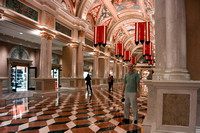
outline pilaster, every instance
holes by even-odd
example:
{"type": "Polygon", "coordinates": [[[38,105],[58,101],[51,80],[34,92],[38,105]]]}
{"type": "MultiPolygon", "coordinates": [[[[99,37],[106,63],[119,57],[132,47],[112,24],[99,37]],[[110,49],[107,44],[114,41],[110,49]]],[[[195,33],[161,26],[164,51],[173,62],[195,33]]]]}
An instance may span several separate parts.
{"type": "Polygon", "coordinates": [[[76,78],[77,76],[76,77],[77,71],[76,72],[77,63],[77,50],[78,44],[77,43],[73,43],[72,45],[71,43],[72,51],[72,78],[76,78]]]}

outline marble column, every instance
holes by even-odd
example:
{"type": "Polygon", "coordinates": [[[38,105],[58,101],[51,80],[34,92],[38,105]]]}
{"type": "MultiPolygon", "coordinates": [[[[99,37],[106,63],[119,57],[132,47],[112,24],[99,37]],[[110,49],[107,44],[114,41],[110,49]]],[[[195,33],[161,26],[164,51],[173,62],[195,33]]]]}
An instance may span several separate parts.
{"type": "Polygon", "coordinates": [[[156,20],[155,27],[155,35],[156,45],[157,43],[156,47],[155,51],[156,51],[155,55],[156,59],[156,67],[155,71],[153,75],[153,79],[156,80],[163,80],[164,78],[164,74],[163,74],[166,67],[166,55],[167,57],[166,48],[166,15],[165,15],[166,13],[165,8],[166,10],[165,4],[165,0],[159,0],[155,2],[156,6],[155,11],[155,22],[156,20]]]}
{"type": "Polygon", "coordinates": [[[47,70],[46,68],[47,72],[47,77],[50,78],[51,78],[51,74],[52,64],[52,39],[55,38],[51,35],[48,35],[47,40],[47,65],[46,63],[47,66],[47,70]]]}
{"type": "Polygon", "coordinates": [[[72,78],[76,78],[77,76],[76,77],[77,71],[76,72],[77,63],[77,50],[78,44],[74,43],[72,45],[72,78]]]}
{"type": "Polygon", "coordinates": [[[117,61],[114,61],[114,73],[113,71],[114,75],[114,78],[117,79],[118,78],[118,74],[117,71],[118,69],[117,68],[118,64],[117,66],[117,61]]]}
{"type": "Polygon", "coordinates": [[[83,31],[79,31],[79,43],[80,41],[78,48],[78,63],[77,61],[78,65],[77,63],[78,67],[77,65],[78,71],[77,70],[78,73],[78,78],[83,78],[83,69],[84,65],[83,52],[84,48],[83,50],[83,45],[85,42],[85,32],[83,31]]]}
{"type": "Polygon", "coordinates": [[[47,74],[46,67],[47,69],[47,61],[46,63],[47,59],[46,60],[47,56],[47,40],[48,34],[46,33],[41,33],[41,40],[40,55],[40,73],[39,77],[42,78],[48,77],[47,74]]]}
{"type": "Polygon", "coordinates": [[[200,85],[200,81],[190,81],[190,77],[186,68],[186,39],[185,6],[185,2],[182,0],[155,0],[155,12],[156,22],[155,20],[156,31],[155,35],[156,35],[155,41],[156,51],[156,64],[155,75],[153,76],[153,80],[146,80],[142,81],[148,86],[148,107],[147,114],[144,120],[143,125],[144,133],[158,133],[174,132],[195,133],[196,127],[195,123],[196,121],[197,99],[197,91],[200,85]]]}
{"type": "Polygon", "coordinates": [[[123,64],[122,60],[122,58],[118,64],[118,69],[119,67],[118,72],[119,75],[118,78],[122,78],[122,62],[123,64]]]}
{"type": "Polygon", "coordinates": [[[94,52],[94,60],[93,64],[94,62],[93,67],[93,72],[94,78],[98,78],[98,73],[99,69],[98,71],[99,62],[99,58],[98,60],[99,54],[98,52],[94,52]]]}
{"type": "Polygon", "coordinates": [[[107,78],[109,76],[110,72],[110,48],[107,44],[105,48],[105,49],[104,53],[105,51],[105,56],[104,61],[105,59],[104,63],[104,67],[105,69],[104,74],[104,78],[107,78]]]}
{"type": "Polygon", "coordinates": [[[107,78],[109,74],[109,70],[108,59],[109,61],[108,57],[105,57],[104,60],[104,78],[107,78]]]}
{"type": "Polygon", "coordinates": [[[166,3],[166,56],[166,68],[165,72],[164,77],[166,80],[189,80],[190,78],[190,76],[186,67],[186,21],[185,6],[185,2],[182,0],[167,0],[166,3]]]}
{"type": "Polygon", "coordinates": [[[54,38],[53,35],[51,35],[47,33],[41,33],[41,41],[40,56],[40,76],[38,77],[43,78],[51,78],[51,74],[52,62],[51,63],[52,57],[52,39],[54,38]]]}
{"type": "Polygon", "coordinates": [[[55,88],[55,78],[54,80],[51,76],[51,69],[52,65],[51,61],[52,55],[52,43],[53,35],[50,34],[46,32],[42,32],[41,35],[41,39],[40,56],[40,74],[38,78],[36,80],[36,93],[33,95],[45,95],[50,92],[54,92],[53,93],[56,91],[55,88]]]}

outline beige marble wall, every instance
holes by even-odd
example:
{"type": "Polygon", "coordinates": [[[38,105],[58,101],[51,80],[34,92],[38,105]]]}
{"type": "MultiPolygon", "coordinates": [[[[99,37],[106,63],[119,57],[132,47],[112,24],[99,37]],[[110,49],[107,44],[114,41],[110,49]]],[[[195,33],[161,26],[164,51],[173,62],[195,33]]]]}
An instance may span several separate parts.
{"type": "Polygon", "coordinates": [[[190,95],[188,94],[163,94],[163,117],[162,124],[165,125],[174,125],[185,126],[189,126],[189,122],[190,100],[190,95]]]}
{"type": "Polygon", "coordinates": [[[62,77],[71,77],[72,75],[72,47],[65,46],[64,48],[63,46],[63,53],[62,68],[62,77]]]}
{"type": "Polygon", "coordinates": [[[200,53],[200,42],[196,40],[198,39],[196,38],[200,38],[200,28],[199,24],[200,20],[200,1],[198,0],[185,0],[186,6],[186,35],[187,45],[187,66],[192,80],[200,80],[200,69],[196,69],[200,67],[200,59],[199,61],[200,53]]]}
{"type": "Polygon", "coordinates": [[[105,77],[104,76],[104,69],[105,71],[104,65],[105,61],[104,63],[104,58],[99,58],[99,68],[98,66],[99,70],[99,74],[98,77],[101,78],[105,77]]]}

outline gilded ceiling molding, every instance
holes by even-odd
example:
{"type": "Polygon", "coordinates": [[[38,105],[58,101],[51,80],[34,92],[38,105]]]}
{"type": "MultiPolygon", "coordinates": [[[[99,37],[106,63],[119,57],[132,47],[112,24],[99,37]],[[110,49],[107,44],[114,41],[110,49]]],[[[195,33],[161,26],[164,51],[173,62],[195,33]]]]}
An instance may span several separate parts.
{"type": "Polygon", "coordinates": [[[111,27],[108,31],[108,37],[107,37],[109,41],[112,41],[112,36],[116,29],[128,23],[134,23],[139,21],[143,22],[141,21],[146,21],[148,20],[140,16],[131,16],[133,15],[129,16],[130,15],[126,16],[123,18],[122,18],[111,27]]]}
{"type": "Polygon", "coordinates": [[[77,17],[81,18],[82,19],[86,20],[87,16],[88,13],[94,1],[95,0],[82,0],[82,3],[81,3],[79,8],[77,12],[77,17]]]}
{"type": "MultiPolygon", "coordinates": [[[[124,40],[123,44],[124,42],[124,48],[125,50],[128,44],[131,40],[135,40],[135,37],[136,36],[132,35],[130,36],[125,39],[124,40]]],[[[134,46],[135,46],[135,45],[134,44],[134,46]]]]}
{"type": "Polygon", "coordinates": [[[143,47],[143,45],[138,45],[132,49],[131,54],[131,55],[139,48],[143,47]]]}

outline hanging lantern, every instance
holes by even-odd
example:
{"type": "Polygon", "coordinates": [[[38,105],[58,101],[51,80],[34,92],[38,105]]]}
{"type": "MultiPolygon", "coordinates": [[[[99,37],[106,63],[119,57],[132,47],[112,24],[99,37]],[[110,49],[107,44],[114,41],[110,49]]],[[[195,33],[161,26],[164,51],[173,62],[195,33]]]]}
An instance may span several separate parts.
{"type": "Polygon", "coordinates": [[[135,64],[136,66],[137,62],[136,56],[132,56],[134,57],[131,57],[131,61],[134,66],[135,64]]]}
{"type": "Polygon", "coordinates": [[[139,28],[138,23],[135,23],[135,44],[138,45],[139,43],[139,28]]]}
{"type": "Polygon", "coordinates": [[[96,26],[98,27],[94,27],[94,46],[97,47],[97,45],[101,46],[102,44],[105,48],[106,44],[107,38],[107,26],[96,26]]]}
{"type": "Polygon", "coordinates": [[[129,51],[124,51],[124,61],[130,61],[131,59],[131,52],[129,51]]]}

